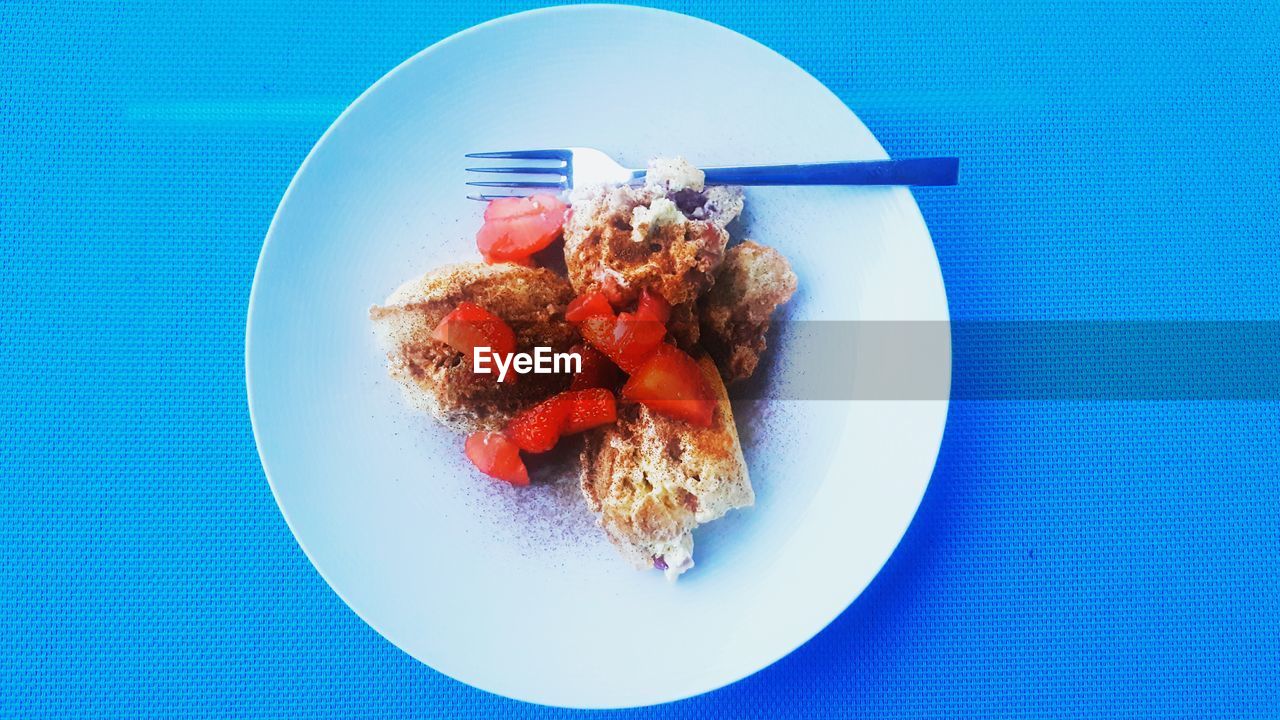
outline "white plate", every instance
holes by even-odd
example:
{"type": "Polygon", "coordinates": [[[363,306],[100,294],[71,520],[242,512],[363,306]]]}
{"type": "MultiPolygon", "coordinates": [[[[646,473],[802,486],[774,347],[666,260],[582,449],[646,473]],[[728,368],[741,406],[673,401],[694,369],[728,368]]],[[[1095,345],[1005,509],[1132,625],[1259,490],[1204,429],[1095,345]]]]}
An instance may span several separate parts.
{"type": "MultiPolygon", "coordinates": [[[[406,652],[453,678],[494,693],[543,704],[580,707],[624,707],[664,702],[708,691],[765,667],[819,632],[863,590],[899,542],[928,484],[945,422],[947,402],[778,402],[764,408],[741,408],[740,424],[758,504],[697,532],[696,567],[676,584],[626,566],[591,522],[572,482],[523,490],[488,481],[466,466],[459,439],[405,408],[371,333],[366,311],[403,281],[440,264],[475,258],[474,237],[483,208],[464,198],[464,152],[577,145],[604,148],[625,162],[641,164],[651,155],[680,153],[705,165],[883,158],[883,149],[852,112],[812,77],[773,51],[717,25],[667,12],[620,6],[582,6],[536,11],[502,18],[451,37],[405,62],[369,89],[330,128],[296,174],[268,233],[255,277],[247,327],[246,372],[255,437],[275,498],[300,544],[328,583],[367,623],[406,652]]],[[[786,311],[791,319],[948,319],[944,287],[927,229],[909,192],[903,189],[751,189],[746,224],[753,237],[782,249],[794,265],[802,288],[786,311]]],[[[773,370],[785,378],[789,365],[781,337],[773,370]]],[[[936,365],[949,378],[950,347],[936,365]]]]}

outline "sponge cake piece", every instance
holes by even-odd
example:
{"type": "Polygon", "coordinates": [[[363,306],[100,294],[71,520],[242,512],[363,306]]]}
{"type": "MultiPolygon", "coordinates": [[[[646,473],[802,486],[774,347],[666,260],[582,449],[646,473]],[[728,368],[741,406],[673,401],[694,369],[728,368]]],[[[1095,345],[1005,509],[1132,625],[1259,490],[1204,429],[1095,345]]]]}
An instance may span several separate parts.
{"type": "Polygon", "coordinates": [[[564,256],[570,281],[579,295],[602,290],[616,307],[630,305],[645,288],[655,292],[674,306],[692,302],[714,282],[714,273],[722,259],[730,236],[725,227],[743,210],[742,189],[724,187],[704,188],[704,174],[681,158],[654,160],[643,187],[627,185],[586,187],[575,190],[571,199],[573,210],[565,226],[564,256]]]}
{"type": "Polygon", "coordinates": [[[721,517],[730,510],[753,505],[754,496],[725,388],[713,362],[704,356],[698,363],[717,401],[711,428],[703,428],[653,412],[643,405],[620,405],[617,422],[588,435],[582,454],[581,487],[591,509],[599,515],[599,523],[620,551],[636,568],[662,568],[671,580],[692,566],[693,528],[721,517]]]}
{"type": "Polygon", "coordinates": [[[518,352],[531,352],[535,346],[547,346],[555,352],[567,352],[578,337],[574,328],[563,319],[565,307],[574,295],[567,281],[547,269],[505,264],[468,263],[441,267],[399,287],[382,306],[373,307],[369,313],[388,358],[390,376],[400,383],[409,404],[436,417],[441,423],[459,432],[501,428],[512,415],[566,388],[570,378],[562,374],[526,374],[499,384],[493,376],[472,373],[471,358],[430,336],[438,324],[463,301],[475,303],[502,318],[515,332],[518,352]]]}
{"type": "Polygon", "coordinates": [[[748,240],[729,249],[717,273],[715,283],[699,303],[702,343],[715,360],[727,384],[746,379],[754,373],[761,355],[766,348],[766,336],[774,310],[790,300],[797,288],[797,279],[785,257],[774,249],[748,240]]]}

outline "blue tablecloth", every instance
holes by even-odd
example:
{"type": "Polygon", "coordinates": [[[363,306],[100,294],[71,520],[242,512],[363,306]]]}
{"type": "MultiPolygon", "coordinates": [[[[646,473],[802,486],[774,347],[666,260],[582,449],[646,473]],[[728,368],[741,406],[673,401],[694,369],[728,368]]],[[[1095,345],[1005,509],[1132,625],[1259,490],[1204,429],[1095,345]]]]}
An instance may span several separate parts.
{"type": "MultiPolygon", "coordinates": [[[[406,57],[455,31],[532,5],[522,2],[201,2],[0,2],[0,495],[0,716],[48,716],[545,717],[559,712],[495,697],[448,679],[394,649],[346,608],[305,560],[273,502],[251,438],[243,381],[243,324],[257,253],[273,212],[293,173],[324,129],[360,92],[406,57]]],[[[871,587],[828,630],[770,669],[707,696],[622,716],[850,717],[1160,715],[1194,717],[1280,716],[1280,404],[1275,397],[1187,401],[1171,388],[1167,400],[977,398],[954,403],[933,483],[903,544],[871,587]]],[[[1276,199],[1280,184],[1280,8],[1275,2],[974,3],[969,0],[729,3],[689,0],[663,5],[738,29],[789,56],[840,94],[895,156],[954,154],[963,158],[963,186],[916,192],[936,243],[956,319],[1280,319],[1276,199]]],[[[958,347],[958,392],[1009,361],[958,347]]],[[[1084,356],[1054,368],[1066,378],[1091,371],[1084,356]]]]}

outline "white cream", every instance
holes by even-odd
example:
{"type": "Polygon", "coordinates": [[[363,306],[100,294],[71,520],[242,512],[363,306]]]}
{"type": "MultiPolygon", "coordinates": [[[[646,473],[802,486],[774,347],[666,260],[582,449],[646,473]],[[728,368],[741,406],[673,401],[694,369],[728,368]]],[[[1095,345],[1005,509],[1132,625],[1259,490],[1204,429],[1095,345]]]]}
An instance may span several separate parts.
{"type": "Polygon", "coordinates": [[[694,563],[692,556],[692,534],[686,533],[677,540],[659,547],[655,555],[662,558],[667,567],[663,572],[668,581],[674,581],[680,575],[693,567],[694,563]]]}
{"type": "Polygon", "coordinates": [[[656,229],[664,225],[682,224],[688,221],[675,203],[664,197],[658,197],[653,200],[649,206],[637,206],[633,211],[631,221],[632,231],[631,238],[632,242],[639,243],[645,242],[655,234],[656,229]]]}
{"type": "Polygon", "coordinates": [[[657,191],[673,192],[683,189],[690,189],[701,192],[705,186],[705,173],[680,156],[672,158],[656,158],[650,162],[646,175],[645,184],[647,188],[657,191]]]}

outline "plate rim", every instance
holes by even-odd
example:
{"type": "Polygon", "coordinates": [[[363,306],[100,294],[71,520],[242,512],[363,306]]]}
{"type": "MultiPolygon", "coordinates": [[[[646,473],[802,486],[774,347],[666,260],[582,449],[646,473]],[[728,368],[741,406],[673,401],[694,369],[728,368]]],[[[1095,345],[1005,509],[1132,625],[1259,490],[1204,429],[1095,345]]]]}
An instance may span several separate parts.
{"type": "MultiPolygon", "coordinates": [[[[276,235],[282,212],[294,193],[299,180],[330,137],[356,108],[383,85],[429,53],[491,27],[535,15],[617,12],[669,16],[713,27],[716,31],[729,33],[778,57],[796,71],[808,77],[842,106],[868,133],[880,153],[888,157],[881,143],[860,118],[835,92],[790,58],[759,41],[724,25],[696,16],[659,8],[611,3],[585,3],[537,8],[499,16],[470,26],[442,38],[407,57],[381,76],[344,107],[315,142],[292,176],[274,212],[263,239],[256,263],[246,311],[244,346],[245,392],[256,452],[273,499],[293,538],[313,569],[351,612],[397,650],[436,673],[469,687],[502,698],[545,707],[581,709],[619,709],[653,707],[701,696],[745,680],[772,666],[821,634],[863,594],[895,553],[915,520],[935,474],[943,440],[950,416],[954,358],[949,337],[946,360],[947,396],[942,399],[941,424],[930,470],[910,518],[864,585],[810,634],[797,640],[781,653],[764,661],[752,671],[714,684],[701,690],[639,704],[600,703],[556,704],[507,695],[500,691],[478,686],[437,668],[405,649],[356,608],[321,568],[295,529],[295,523],[281,499],[264,453],[259,422],[255,410],[252,362],[252,340],[256,301],[260,292],[263,264],[271,240],[276,235]]],[[[933,251],[945,322],[950,323],[950,310],[945,281],[931,232],[910,189],[899,188],[910,208],[919,217],[924,233],[933,251]]]]}

